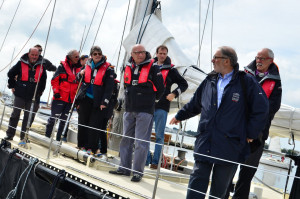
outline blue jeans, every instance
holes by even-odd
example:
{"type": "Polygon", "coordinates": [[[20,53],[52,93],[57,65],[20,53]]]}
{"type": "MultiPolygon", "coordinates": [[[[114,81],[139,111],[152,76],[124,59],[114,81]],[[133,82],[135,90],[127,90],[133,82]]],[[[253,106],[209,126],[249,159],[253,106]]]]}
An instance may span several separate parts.
{"type": "MultiPolygon", "coordinates": [[[[207,162],[195,161],[194,168],[192,174],[190,175],[189,188],[187,192],[187,199],[204,199],[208,188],[209,180],[212,171],[211,185],[209,194],[216,197],[220,198],[224,198],[228,186],[231,181],[236,169],[237,165],[235,164],[229,164],[223,165],[219,164],[215,164],[207,162]],[[202,194],[194,191],[192,190],[196,190],[201,192],[205,194],[202,194]]],[[[211,198],[213,197],[208,197],[211,198]]]]}
{"type": "MultiPolygon", "coordinates": [[[[163,144],[164,144],[164,135],[166,124],[168,112],[167,112],[164,110],[160,109],[156,109],[154,113],[155,130],[156,136],[156,143],[163,144]]],[[[161,145],[156,144],[152,161],[152,164],[158,164],[162,147],[161,145]]],[[[147,165],[149,164],[151,160],[151,155],[149,150],[147,159],[146,164],[147,165]]]]}

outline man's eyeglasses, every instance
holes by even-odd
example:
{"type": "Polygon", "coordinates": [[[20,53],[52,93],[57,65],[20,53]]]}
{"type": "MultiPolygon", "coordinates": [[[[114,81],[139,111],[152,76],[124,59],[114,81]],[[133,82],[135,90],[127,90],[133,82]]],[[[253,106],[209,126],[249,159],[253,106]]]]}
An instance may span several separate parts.
{"type": "Polygon", "coordinates": [[[145,51],[134,51],[136,52],[132,52],[136,55],[141,54],[145,54],[147,52],[145,51]]]}
{"type": "Polygon", "coordinates": [[[218,56],[213,56],[213,59],[228,59],[228,57],[218,56]]]}
{"type": "Polygon", "coordinates": [[[98,56],[96,55],[102,56],[102,53],[93,53],[93,56],[98,56]]]}
{"type": "Polygon", "coordinates": [[[267,57],[268,58],[258,57],[256,55],[255,59],[258,60],[264,61],[270,59],[271,59],[273,58],[267,57]]]}

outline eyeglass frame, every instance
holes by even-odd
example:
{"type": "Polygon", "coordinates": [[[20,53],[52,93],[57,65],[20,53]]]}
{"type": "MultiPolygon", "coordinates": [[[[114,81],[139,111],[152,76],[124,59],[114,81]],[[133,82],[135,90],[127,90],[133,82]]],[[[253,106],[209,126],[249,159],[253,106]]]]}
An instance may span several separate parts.
{"type": "Polygon", "coordinates": [[[256,55],[255,60],[259,60],[264,61],[270,59],[274,59],[270,57],[265,58],[261,57],[257,57],[256,55]]]}
{"type": "Polygon", "coordinates": [[[142,54],[146,54],[146,51],[134,51],[136,52],[131,52],[134,53],[135,55],[142,54]]]}

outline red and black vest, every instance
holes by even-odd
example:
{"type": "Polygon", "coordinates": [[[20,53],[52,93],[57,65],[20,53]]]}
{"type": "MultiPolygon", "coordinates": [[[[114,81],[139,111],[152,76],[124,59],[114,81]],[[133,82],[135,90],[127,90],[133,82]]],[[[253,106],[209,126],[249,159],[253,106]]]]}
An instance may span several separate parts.
{"type": "Polygon", "coordinates": [[[91,81],[92,77],[92,71],[91,66],[87,65],[86,64],[85,73],[84,81],[87,83],[91,83],[95,85],[99,85],[99,86],[103,85],[103,78],[105,74],[107,69],[111,64],[107,62],[103,63],[105,64],[102,64],[98,70],[94,70],[94,71],[98,71],[97,72],[93,80],[94,81],[91,81]]]}
{"type": "Polygon", "coordinates": [[[166,87],[166,79],[169,72],[174,65],[172,64],[171,63],[171,67],[167,69],[161,69],[162,76],[164,80],[164,84],[166,87]]]}
{"type": "Polygon", "coordinates": [[[21,81],[28,81],[33,82],[35,83],[40,81],[43,71],[43,67],[40,65],[37,66],[35,70],[35,74],[34,78],[29,78],[29,68],[28,64],[27,64],[23,62],[21,62],[21,69],[22,73],[21,77],[21,81]]]}
{"type": "MultiPolygon", "coordinates": [[[[137,84],[145,84],[143,83],[151,82],[153,86],[153,90],[156,91],[158,91],[157,90],[152,81],[148,79],[149,73],[149,72],[154,61],[154,59],[151,59],[150,63],[146,64],[148,65],[143,66],[139,74],[139,78],[137,84]]],[[[132,71],[130,66],[128,64],[125,69],[124,78],[124,83],[128,85],[133,85],[132,82],[132,71]]],[[[134,64],[132,64],[132,68],[134,68],[134,64]]]]}
{"type": "Polygon", "coordinates": [[[70,66],[69,65],[66,61],[61,61],[62,64],[67,74],[67,78],[66,79],[62,79],[59,81],[67,81],[71,83],[79,83],[76,80],[76,75],[79,71],[80,73],[81,68],[77,68],[75,67],[71,70],[70,66]]]}

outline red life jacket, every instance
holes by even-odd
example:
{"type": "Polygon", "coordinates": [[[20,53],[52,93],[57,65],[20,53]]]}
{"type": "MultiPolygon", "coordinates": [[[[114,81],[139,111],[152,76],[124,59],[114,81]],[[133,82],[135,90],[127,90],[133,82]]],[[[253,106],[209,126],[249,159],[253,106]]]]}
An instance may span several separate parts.
{"type": "Polygon", "coordinates": [[[164,80],[164,84],[166,87],[166,79],[169,72],[174,65],[172,64],[171,63],[171,68],[169,69],[161,69],[162,76],[164,80]]]}
{"type": "Polygon", "coordinates": [[[31,82],[39,82],[43,72],[43,66],[41,69],[41,65],[38,65],[35,70],[35,74],[34,79],[30,78],[30,81],[29,78],[29,68],[28,64],[27,64],[23,62],[21,62],[21,68],[22,72],[21,81],[28,81],[28,80],[31,82]]]}
{"type": "MultiPolygon", "coordinates": [[[[157,90],[152,81],[148,79],[149,72],[154,61],[154,59],[151,59],[150,63],[142,67],[141,72],[140,70],[138,82],[137,84],[141,84],[149,82],[148,81],[152,83],[154,92],[155,91],[157,91],[157,90]]],[[[132,72],[131,67],[127,65],[125,69],[124,78],[124,83],[130,85],[132,81],[132,72]]],[[[133,63],[132,65],[132,69],[134,67],[133,63]]]]}
{"type": "MultiPolygon", "coordinates": [[[[107,69],[111,64],[107,62],[103,63],[105,64],[102,64],[98,70],[93,82],[92,83],[92,84],[99,85],[103,85],[103,78],[107,69]]],[[[92,71],[91,66],[87,65],[86,66],[85,70],[85,74],[84,81],[87,83],[91,83],[91,75],[92,71]]]]}
{"type": "Polygon", "coordinates": [[[80,73],[81,68],[74,68],[72,69],[76,71],[72,72],[70,67],[68,63],[64,61],[61,61],[62,64],[68,76],[67,75],[67,79],[62,79],[65,81],[67,81],[71,83],[77,83],[76,79],[76,75],[79,71],[80,73]]]}
{"type": "Polygon", "coordinates": [[[275,86],[275,81],[270,79],[268,79],[264,81],[261,86],[262,86],[263,89],[267,97],[268,98],[269,98],[275,86]]]}

